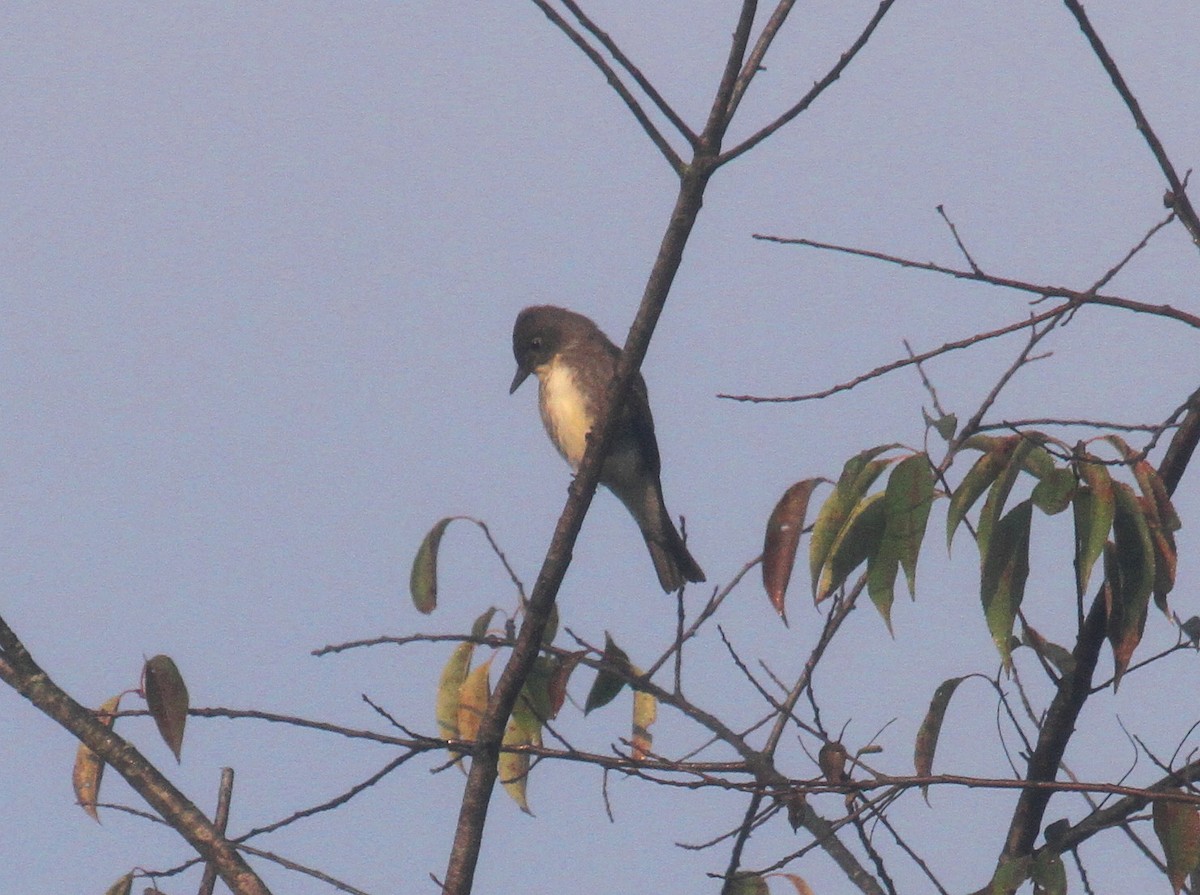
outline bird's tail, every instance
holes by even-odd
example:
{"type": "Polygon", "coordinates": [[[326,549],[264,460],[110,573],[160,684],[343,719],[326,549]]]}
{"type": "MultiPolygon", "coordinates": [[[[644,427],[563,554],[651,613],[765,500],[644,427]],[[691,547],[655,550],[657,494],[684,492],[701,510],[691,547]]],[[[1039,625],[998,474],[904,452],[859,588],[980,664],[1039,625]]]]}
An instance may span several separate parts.
{"type": "Polygon", "coordinates": [[[680,589],[685,581],[698,582],[706,581],[704,573],[690,553],[674,525],[668,517],[659,532],[642,531],[661,585],[666,592],[670,593],[680,589]]]}

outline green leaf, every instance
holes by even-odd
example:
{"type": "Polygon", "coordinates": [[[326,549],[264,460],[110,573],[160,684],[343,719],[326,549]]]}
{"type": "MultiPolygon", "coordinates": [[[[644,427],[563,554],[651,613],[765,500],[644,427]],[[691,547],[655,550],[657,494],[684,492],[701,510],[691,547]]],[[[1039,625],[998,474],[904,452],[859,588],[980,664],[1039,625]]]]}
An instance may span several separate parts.
{"type": "Polygon", "coordinates": [[[1109,599],[1108,634],[1114,653],[1114,689],[1116,689],[1142,636],[1155,579],[1155,548],[1141,504],[1128,485],[1118,482],[1114,484],[1116,504],[1113,526],[1114,542],[1110,560],[1106,552],[1107,594],[1109,599]]]}
{"type": "Polygon", "coordinates": [[[1031,856],[1027,854],[1019,857],[1002,857],[986,891],[993,895],[1011,895],[1029,878],[1031,867],[1031,856]]]}
{"type": "Polygon", "coordinates": [[[610,635],[606,631],[606,643],[603,656],[604,666],[599,671],[585,702],[585,715],[598,708],[602,707],[612,701],[625,685],[625,677],[609,669],[613,668],[627,672],[631,666],[627,654],[616,645],[610,635]]]}
{"type": "MultiPolygon", "coordinates": [[[[954,677],[943,682],[936,690],[917,734],[914,751],[914,765],[918,776],[932,776],[932,767],[937,745],[948,704],[956,689],[966,677],[954,677]]],[[[928,786],[922,786],[922,792],[928,804],[928,786]]]]}
{"type": "Polygon", "coordinates": [[[816,595],[820,578],[834,544],[853,511],[876,478],[891,461],[874,459],[881,453],[894,447],[894,445],[882,445],[861,452],[847,461],[836,485],[818,513],[810,538],[810,570],[814,595],[816,595]]]}
{"type": "Polygon", "coordinates": [[[981,557],[988,555],[990,548],[990,541],[993,529],[1003,514],[1005,505],[1018,476],[1025,467],[1026,462],[1036,449],[1045,450],[1029,437],[1022,437],[1015,446],[1008,463],[993,482],[980,513],[977,531],[977,543],[981,557]]]}
{"type": "Polygon", "coordinates": [[[769,890],[765,877],[757,873],[745,871],[739,871],[728,880],[722,891],[724,895],[769,895],[769,890]]]}
{"type": "Polygon", "coordinates": [[[989,541],[989,548],[981,563],[981,598],[989,630],[1006,669],[1011,665],[1011,637],[1016,614],[1023,598],[1025,584],[1029,573],[1029,552],[1032,500],[1024,500],[996,523],[994,535],[989,541]]]}
{"type": "Polygon", "coordinates": [[[458,517],[447,517],[438,521],[425,536],[414,558],[410,573],[410,592],[414,605],[421,613],[429,614],[436,608],[437,598],[437,555],[441,539],[448,525],[458,517]]]}
{"type": "Polygon", "coordinates": [[[975,463],[952,495],[947,513],[947,548],[950,548],[956,529],[982,493],[990,487],[1002,471],[1007,467],[1021,436],[1011,436],[1003,439],[990,437],[977,441],[978,436],[967,441],[967,446],[978,446],[986,451],[975,463]]]}
{"type": "Polygon", "coordinates": [[[1034,895],[1066,895],[1067,889],[1067,881],[1065,867],[1060,855],[1052,850],[1044,848],[1038,852],[1034,860],[1031,874],[1034,885],[1034,895]]]}
{"type": "Polygon", "coordinates": [[[518,697],[511,716],[513,721],[530,731],[538,731],[552,716],[551,709],[550,684],[555,672],[555,663],[550,657],[540,656],[535,659],[534,663],[518,697]]]}
{"type": "Polygon", "coordinates": [[[793,570],[800,537],[804,527],[808,507],[813,490],[823,479],[811,478],[792,484],[780,499],[772,512],[767,525],[764,542],[762,568],[763,584],[772,605],[786,623],[785,595],[793,570]]]}
{"type": "Polygon", "coordinates": [[[916,566],[934,496],[934,479],[933,470],[928,457],[924,453],[912,455],[900,462],[890,476],[886,492],[886,525],[883,538],[882,551],[898,556],[905,573],[910,594],[915,600],[915,584],[916,566]]]}
{"type": "Polygon", "coordinates": [[[474,647],[473,643],[465,642],[456,646],[442,671],[439,682],[435,705],[435,710],[440,736],[445,739],[458,739],[460,735],[459,723],[461,691],[467,676],[474,647]]]}
{"type": "Polygon", "coordinates": [[[958,421],[956,415],[952,413],[946,414],[936,419],[932,418],[923,408],[923,416],[927,427],[933,428],[944,441],[949,442],[952,440],[957,430],[958,421]]]}
{"type": "Polygon", "coordinates": [[[497,611],[497,607],[490,607],[477,617],[472,626],[471,635],[475,638],[482,638],[487,634],[492,619],[497,611]]]}
{"type": "Polygon", "coordinates": [[[189,706],[189,697],[187,688],[177,666],[169,656],[159,654],[146,661],[143,670],[143,689],[149,710],[164,741],[179,762],[189,706]]]}
{"type": "Polygon", "coordinates": [[[1077,480],[1073,470],[1062,467],[1055,467],[1044,475],[1032,491],[1031,498],[1036,506],[1048,515],[1056,515],[1071,505],[1071,501],[1077,486],[1077,480]]]}
{"type": "Polygon", "coordinates": [[[824,600],[843,584],[850,573],[869,557],[877,552],[882,539],[885,521],[884,508],[885,492],[878,492],[864,498],[851,512],[829,553],[829,557],[816,594],[816,602],[824,600]]]}
{"type": "Polygon", "coordinates": [[[1081,457],[1075,464],[1077,474],[1086,487],[1078,489],[1073,500],[1075,525],[1077,596],[1085,595],[1093,568],[1102,553],[1112,527],[1115,510],[1115,499],[1112,479],[1106,466],[1089,457],[1081,457]]]}
{"type": "Polygon", "coordinates": [[[1194,805],[1164,800],[1154,800],[1152,809],[1153,829],[1163,849],[1166,860],[1168,877],[1176,895],[1180,892],[1186,879],[1200,864],[1200,815],[1194,805]]]}

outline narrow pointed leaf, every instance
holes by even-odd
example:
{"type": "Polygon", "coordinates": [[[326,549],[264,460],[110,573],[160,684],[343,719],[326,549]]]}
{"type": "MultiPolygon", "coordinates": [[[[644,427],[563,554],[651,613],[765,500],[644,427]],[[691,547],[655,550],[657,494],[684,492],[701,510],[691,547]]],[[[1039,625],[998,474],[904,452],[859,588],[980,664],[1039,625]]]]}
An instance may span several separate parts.
{"type": "MultiPolygon", "coordinates": [[[[86,745],[79,743],[72,775],[72,782],[77,802],[92,819],[100,822],[96,805],[105,766],[104,761],[86,745]]],[[[115,714],[118,710],[121,698],[119,694],[105,701],[96,711],[97,719],[111,729],[115,722],[115,714]]]]}
{"type": "Polygon", "coordinates": [[[1089,462],[1086,458],[1076,463],[1077,473],[1086,486],[1077,490],[1073,499],[1075,526],[1075,558],[1077,595],[1081,597],[1086,594],[1092,571],[1103,551],[1110,534],[1115,511],[1115,499],[1111,477],[1103,463],[1089,462]]]}
{"type": "Polygon", "coordinates": [[[586,653],[582,650],[570,654],[555,661],[554,669],[547,687],[550,712],[550,717],[556,717],[565,701],[569,679],[586,653]]]}
{"type": "MultiPolygon", "coordinates": [[[[936,690],[917,734],[914,751],[914,764],[917,776],[931,776],[938,740],[948,705],[956,689],[966,677],[954,677],[943,682],[936,690]]],[[[922,792],[928,804],[928,786],[922,786],[922,792]]]]}
{"type": "MultiPolygon", "coordinates": [[[[505,790],[523,812],[532,815],[527,799],[527,785],[530,766],[530,758],[529,753],[502,751],[499,757],[497,769],[499,779],[505,790]]],[[[541,745],[540,730],[530,731],[510,718],[502,742],[505,746],[541,745]]]]}
{"type": "Polygon", "coordinates": [[[829,552],[829,557],[820,581],[816,597],[817,602],[824,600],[843,584],[851,572],[877,551],[882,540],[885,521],[884,508],[885,492],[878,492],[866,497],[853,509],[829,552]]]}
{"type": "Polygon", "coordinates": [[[1166,860],[1168,877],[1176,895],[1180,892],[1189,875],[1200,866],[1200,815],[1194,805],[1155,799],[1152,810],[1153,828],[1163,849],[1166,860]]]}
{"type": "Polygon", "coordinates": [[[1046,639],[1030,625],[1024,624],[1022,641],[1030,647],[1040,656],[1048,661],[1058,670],[1061,675],[1069,675],[1073,673],[1076,664],[1074,656],[1071,651],[1060,645],[1046,639]]]}
{"type": "Polygon", "coordinates": [[[455,647],[442,671],[439,682],[435,706],[436,718],[440,736],[445,739],[460,739],[459,721],[461,692],[467,676],[474,647],[472,643],[464,642],[455,647]]]}
{"type": "MultiPolygon", "coordinates": [[[[625,682],[623,677],[606,667],[597,672],[597,676],[585,702],[585,715],[611,702],[621,690],[625,682]]],[[[603,659],[607,666],[614,666],[618,669],[627,670],[630,666],[628,655],[616,645],[610,635],[606,633],[606,643],[603,659]]]]}
{"type": "Polygon", "coordinates": [[[638,690],[634,691],[631,746],[632,744],[632,757],[636,760],[641,760],[649,756],[652,750],[653,738],[650,728],[657,719],[658,707],[658,701],[652,694],[638,690]]]}
{"type": "Polygon", "coordinates": [[[821,574],[834,544],[852,512],[876,478],[891,461],[874,459],[882,452],[891,449],[893,444],[875,447],[862,452],[848,460],[834,489],[820,509],[810,537],[810,570],[814,595],[816,594],[821,574]]]}
{"type": "Polygon", "coordinates": [[[459,689],[455,738],[471,741],[477,739],[479,727],[491,696],[490,683],[490,668],[493,658],[489,659],[473,669],[466,675],[459,689]]]}
{"type": "MultiPolygon", "coordinates": [[[[950,548],[957,527],[980,496],[988,489],[1007,466],[1020,437],[1011,436],[1003,439],[992,438],[980,446],[985,446],[986,452],[979,457],[951,497],[947,513],[947,548],[950,548]]],[[[967,444],[972,446],[973,438],[967,444]]]]}
{"type": "Polygon", "coordinates": [[[1107,564],[1110,592],[1108,635],[1114,652],[1114,690],[1117,686],[1142,636],[1155,577],[1155,549],[1142,507],[1128,484],[1115,482],[1116,509],[1113,526],[1114,542],[1111,561],[1107,564]]]}
{"type": "Polygon", "coordinates": [[[772,512],[767,525],[764,544],[762,570],[764,587],[772,605],[782,618],[786,618],[785,609],[785,595],[792,573],[800,537],[804,527],[808,507],[812,492],[823,479],[813,478],[794,483],[782,496],[772,512]]]}
{"type": "Polygon", "coordinates": [[[925,454],[914,454],[900,462],[890,475],[885,493],[886,507],[886,523],[881,552],[897,556],[905,573],[910,595],[915,598],[915,582],[916,566],[934,496],[934,474],[928,458],[925,454]]]}
{"type": "Polygon", "coordinates": [[[512,719],[528,731],[539,731],[546,721],[551,719],[549,686],[554,673],[554,662],[550,657],[539,656],[534,663],[519,695],[512,714],[512,719]]]}
{"type": "Polygon", "coordinates": [[[148,708],[164,741],[179,761],[189,705],[188,691],[176,664],[169,656],[159,654],[146,661],[143,671],[143,687],[148,708]]]}
{"type": "Polygon", "coordinates": [[[1022,601],[1029,570],[1029,553],[1032,501],[1026,500],[1018,504],[996,524],[994,533],[989,542],[989,551],[983,558],[981,564],[981,598],[989,630],[1006,669],[1011,665],[1011,637],[1017,611],[1022,601]]]}
{"type": "Polygon", "coordinates": [[[497,607],[490,607],[477,617],[472,626],[471,635],[475,638],[482,638],[487,634],[492,619],[497,611],[497,607]]]}
{"type": "Polygon", "coordinates": [[[1017,443],[1007,464],[993,483],[980,513],[977,531],[977,543],[981,558],[988,555],[993,530],[1003,515],[1005,505],[1019,474],[1025,467],[1026,460],[1034,453],[1035,448],[1043,450],[1034,440],[1023,436],[1017,443]]]}
{"type": "Polygon", "coordinates": [[[1168,596],[1175,584],[1177,565],[1177,550],[1173,533],[1157,524],[1150,529],[1155,549],[1155,576],[1153,590],[1154,600],[1159,609],[1170,618],[1171,616],[1167,601],[1168,596]]]}
{"type": "Polygon", "coordinates": [[[410,573],[410,594],[415,607],[422,613],[429,614],[436,608],[437,598],[437,557],[441,539],[447,527],[456,517],[447,517],[438,521],[425,536],[414,558],[410,573]]]}

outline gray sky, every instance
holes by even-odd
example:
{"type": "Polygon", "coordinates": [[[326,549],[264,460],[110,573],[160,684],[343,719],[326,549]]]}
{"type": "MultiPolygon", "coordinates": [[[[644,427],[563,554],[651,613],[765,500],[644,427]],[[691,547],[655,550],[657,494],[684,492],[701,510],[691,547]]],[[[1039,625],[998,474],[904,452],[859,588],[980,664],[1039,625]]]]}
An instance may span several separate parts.
{"type": "MultiPolygon", "coordinates": [[[[165,651],[180,663],[196,705],[254,707],[378,728],[361,692],[423,731],[433,732],[433,690],[448,648],[373,649],[314,659],[316,646],[380,634],[463,630],[486,605],[513,606],[509,580],[476,530],[453,526],[443,542],[440,611],[422,619],[407,600],[408,563],[429,525],[452,512],[485,518],[522,579],[533,582],[570,476],[541,431],[531,387],[509,398],[511,320],[524,304],[554,302],[585,312],[623,342],[674,197],[672,174],[598,74],[530,3],[6,4],[0,11],[0,573],[3,614],[53,678],[88,705],[135,685],[142,657],[165,651]]],[[[717,176],[645,365],[659,433],[668,508],[687,517],[691,550],[717,585],[759,553],[766,514],[791,481],[836,473],[847,456],[877,442],[921,444],[923,389],[909,372],[819,404],[750,407],[716,399],[717,392],[787,394],[820,389],[903,354],[1021,318],[1022,296],[840,256],[753,242],[752,232],[812,237],[957,265],[961,260],[935,206],[942,203],[981,266],[993,273],[1086,289],[1162,216],[1163,177],[1068,13],[1056,3],[904,0],[840,81],[792,126],[717,176]]],[[[595,772],[544,763],[529,782],[533,819],[496,797],[476,892],[706,890],[728,851],[680,852],[671,843],[704,841],[737,824],[743,801],[610,780],[611,826],[595,772]]],[[[870,608],[856,614],[817,682],[827,725],[860,746],[890,720],[878,766],[904,773],[927,698],[944,677],[996,668],[978,605],[975,553],[964,538],[945,562],[936,511],[915,605],[898,599],[893,641],[870,608]]],[[[109,811],[98,827],[71,800],[72,740],[15,695],[0,691],[1,789],[10,820],[0,843],[0,882],[25,892],[100,891],[131,866],[168,867],[187,853],[172,833],[109,811]]],[[[1197,384],[1195,335],[1179,326],[1093,308],[1050,341],[1054,356],[1018,376],[998,414],[1160,420],[1197,384]]],[[[341,812],[297,824],[261,845],[371,891],[435,891],[426,874],[443,872],[463,778],[419,758],[341,812]]],[[[237,767],[232,829],[245,830],[336,794],[386,763],[386,751],[248,722],[192,721],[174,779],[207,809],[222,765],[237,767]]],[[[565,624],[595,644],[609,631],[636,661],[656,656],[673,633],[674,603],[660,592],[634,525],[609,494],[594,503],[559,600],[565,624]]],[[[1091,3],[1088,10],[1181,172],[1200,162],[1200,8],[1187,0],[1148,4],[1091,3]]],[[[612,1],[587,7],[696,127],[718,78],[736,3],[612,1]]],[[[743,107],[735,138],[763,124],[825,72],[874,10],[875,2],[824,0],[800,5],[743,107]]],[[[894,815],[955,890],[984,884],[1013,800],[938,791],[932,811],[910,797],[894,815]]],[[[1080,774],[1115,780],[1133,760],[1117,716],[1167,757],[1194,719],[1162,712],[1163,691],[1195,678],[1179,658],[1157,680],[1134,678],[1083,716],[1095,733],[1067,754],[1080,774]]],[[[788,678],[801,668],[821,621],[799,580],[791,588],[791,630],[779,625],[754,578],[737,591],[721,622],[735,644],[788,678]]],[[[1110,285],[1114,294],[1196,310],[1197,257],[1178,225],[1165,232],[1110,285]]],[[[991,698],[978,687],[952,706],[939,769],[1004,775],[991,698]]],[[[1064,521],[1037,519],[1046,535],[1026,602],[1047,637],[1072,636],[1064,521]]],[[[944,404],[966,417],[1021,346],[1012,339],[928,366],[944,404]]],[[[689,695],[735,721],[757,717],[758,700],[711,638],[691,653],[689,695]]],[[[585,719],[568,707],[562,729],[599,752],[627,732],[628,699],[585,719]]],[[[1155,874],[1113,836],[1083,854],[1132,890],[1155,874]]],[[[778,823],[751,840],[751,867],[802,844],[778,823]]],[[[699,742],[697,730],[664,715],[654,745],[673,754],[699,742]]],[[[118,727],[164,767],[172,762],[147,720],[123,720],[118,727]]],[[[821,894],[846,887],[822,856],[793,866],[821,894]]],[[[267,865],[262,873],[277,892],[330,891],[267,865]]],[[[1196,488],[1186,479],[1178,500],[1185,522],[1197,516],[1196,488]]],[[[1171,626],[1153,614],[1145,643],[1173,643],[1171,626]]],[[[1181,531],[1181,577],[1189,581],[1195,541],[1181,531]]],[[[1082,804],[1060,796],[1048,815],[1082,817],[1082,804]]],[[[802,778],[816,771],[795,747],[789,771],[802,778]]],[[[113,773],[103,796],[136,803],[113,773]]],[[[1198,611],[1186,585],[1174,597],[1180,616],[1198,611]]],[[[908,864],[898,878],[915,893],[923,886],[908,864]]],[[[1154,777],[1144,758],[1131,782],[1154,777]]]]}

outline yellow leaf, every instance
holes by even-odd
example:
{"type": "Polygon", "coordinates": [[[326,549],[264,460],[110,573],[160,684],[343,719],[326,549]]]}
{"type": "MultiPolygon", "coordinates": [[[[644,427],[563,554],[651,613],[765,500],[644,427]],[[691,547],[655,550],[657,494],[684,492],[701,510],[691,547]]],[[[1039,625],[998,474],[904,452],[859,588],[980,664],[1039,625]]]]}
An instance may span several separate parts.
{"type": "MultiPolygon", "coordinates": [[[[532,814],[527,801],[527,783],[530,766],[530,755],[524,752],[502,751],[498,761],[498,773],[500,781],[509,795],[525,813],[532,814]]],[[[503,746],[541,745],[541,737],[540,730],[532,731],[510,719],[503,740],[503,746]]]]}
{"type": "MultiPolygon", "coordinates": [[[[78,748],[72,775],[73,786],[77,802],[93,820],[99,821],[96,803],[105,765],[102,759],[88,747],[81,743],[78,748]]],[[[120,693],[104,702],[96,712],[99,721],[111,728],[115,721],[115,714],[118,710],[121,697],[120,693]]]]}
{"type": "MultiPolygon", "coordinates": [[[[633,759],[638,760],[646,758],[650,753],[652,747],[653,737],[649,729],[657,719],[658,702],[652,694],[635,690],[633,702],[632,751],[633,759]]],[[[635,668],[635,673],[639,673],[635,668]]]]}

